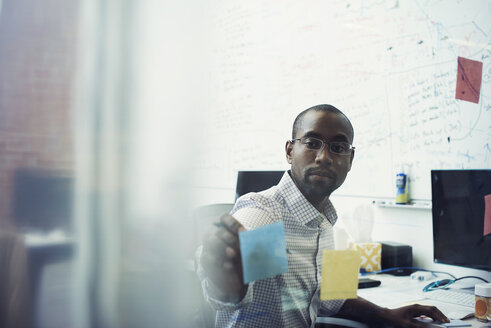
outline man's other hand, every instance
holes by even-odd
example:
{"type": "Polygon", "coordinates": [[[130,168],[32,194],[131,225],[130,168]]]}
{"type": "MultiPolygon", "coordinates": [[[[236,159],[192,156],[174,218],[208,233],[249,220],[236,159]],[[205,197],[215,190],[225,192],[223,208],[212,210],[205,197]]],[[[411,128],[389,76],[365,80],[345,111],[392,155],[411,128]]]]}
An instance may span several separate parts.
{"type": "Polygon", "coordinates": [[[428,327],[427,323],[414,321],[413,318],[418,317],[427,317],[440,322],[444,323],[448,323],[449,319],[437,308],[434,306],[429,306],[414,304],[386,311],[383,317],[388,322],[390,327],[406,327],[413,328],[428,327]]]}
{"type": "Polygon", "coordinates": [[[428,306],[416,304],[406,306],[394,309],[383,308],[360,297],[356,299],[347,299],[336,316],[344,318],[352,319],[367,323],[370,327],[397,328],[421,328],[428,327],[427,323],[415,321],[414,318],[423,317],[427,317],[443,323],[448,323],[449,319],[437,308],[433,306],[428,306]]]}

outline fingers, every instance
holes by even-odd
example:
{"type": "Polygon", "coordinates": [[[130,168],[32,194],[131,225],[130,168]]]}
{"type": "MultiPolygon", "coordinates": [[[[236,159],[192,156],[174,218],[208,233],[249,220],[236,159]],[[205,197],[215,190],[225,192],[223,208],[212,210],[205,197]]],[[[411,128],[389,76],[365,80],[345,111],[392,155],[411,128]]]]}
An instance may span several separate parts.
{"type": "MultiPolygon", "coordinates": [[[[395,310],[400,312],[403,316],[409,319],[420,317],[428,317],[434,320],[439,322],[446,323],[450,322],[448,318],[435,306],[426,306],[418,304],[413,304],[415,305],[411,305],[401,308],[395,310]]],[[[420,323],[414,322],[409,327],[426,327],[420,323]]]]}
{"type": "Polygon", "coordinates": [[[214,232],[215,236],[220,239],[223,243],[230,247],[238,250],[239,248],[239,242],[238,233],[232,231],[227,228],[229,227],[220,226],[222,227],[217,227],[214,232]]]}
{"type": "Polygon", "coordinates": [[[206,262],[210,265],[212,264],[221,268],[228,269],[233,269],[233,267],[240,267],[240,248],[238,235],[238,231],[242,230],[243,226],[231,216],[225,213],[209,232],[203,240],[203,252],[206,256],[206,262]]]}
{"type": "Polygon", "coordinates": [[[209,251],[218,255],[228,255],[232,257],[238,255],[240,247],[239,244],[238,231],[243,229],[243,226],[231,216],[226,214],[221,217],[219,222],[215,223],[213,228],[209,232],[203,241],[204,248],[209,251]]]}
{"type": "Polygon", "coordinates": [[[414,304],[395,309],[389,311],[392,312],[391,316],[393,319],[394,327],[405,327],[413,328],[424,327],[428,327],[426,323],[437,321],[444,323],[450,322],[448,318],[439,310],[434,306],[425,306],[417,304],[414,304]]]}
{"type": "Polygon", "coordinates": [[[210,273],[214,272],[233,273],[240,272],[240,264],[238,261],[232,260],[217,256],[208,252],[203,252],[201,258],[201,262],[206,272],[210,273]]]}
{"type": "Polygon", "coordinates": [[[434,306],[425,306],[417,304],[414,305],[414,307],[416,312],[415,315],[424,315],[432,318],[433,320],[442,322],[443,323],[447,323],[451,321],[436,307],[434,306]]]}
{"type": "Polygon", "coordinates": [[[238,246],[238,242],[234,240],[234,237],[227,231],[223,228],[216,228],[209,233],[203,240],[203,253],[208,255],[209,257],[213,257],[217,263],[222,263],[227,260],[234,261],[240,254],[238,246]]]}
{"type": "Polygon", "coordinates": [[[240,231],[245,230],[245,229],[242,224],[238,221],[232,216],[228,214],[225,214],[220,217],[220,221],[231,233],[236,234],[240,231]]]}

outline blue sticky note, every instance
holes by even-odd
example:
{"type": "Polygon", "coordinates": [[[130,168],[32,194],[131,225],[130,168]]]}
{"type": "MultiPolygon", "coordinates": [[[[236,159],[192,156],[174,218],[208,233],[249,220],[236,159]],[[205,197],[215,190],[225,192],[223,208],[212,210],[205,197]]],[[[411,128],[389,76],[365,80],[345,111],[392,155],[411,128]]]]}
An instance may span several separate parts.
{"type": "Polygon", "coordinates": [[[268,225],[252,230],[239,232],[239,236],[242,259],[243,273],[244,283],[265,279],[288,271],[288,266],[285,236],[283,222],[279,222],[268,225]]]}

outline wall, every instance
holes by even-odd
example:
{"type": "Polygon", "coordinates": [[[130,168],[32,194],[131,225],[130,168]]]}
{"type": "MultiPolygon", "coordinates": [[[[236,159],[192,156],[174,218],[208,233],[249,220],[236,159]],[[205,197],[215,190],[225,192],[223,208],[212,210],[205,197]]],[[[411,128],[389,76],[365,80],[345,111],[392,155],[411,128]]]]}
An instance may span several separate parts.
{"type": "Polygon", "coordinates": [[[13,181],[15,169],[19,167],[39,168],[52,170],[71,171],[73,164],[73,124],[70,111],[73,73],[74,75],[77,2],[52,0],[44,1],[4,0],[0,14],[0,223],[7,224],[12,221],[12,203],[13,181]]]}
{"type": "MultiPolygon", "coordinates": [[[[339,0],[302,3],[297,1],[269,2],[214,1],[208,6],[208,26],[201,28],[208,39],[209,76],[207,86],[208,103],[202,105],[206,115],[202,128],[204,156],[196,159],[196,205],[209,203],[232,202],[237,170],[279,170],[287,168],[284,152],[285,141],[290,138],[292,121],[300,111],[316,104],[329,103],[338,107],[350,117],[355,129],[356,156],[349,177],[333,198],[339,202],[339,212],[350,211],[355,204],[369,202],[376,198],[393,198],[395,191],[395,174],[404,170],[410,176],[411,198],[425,200],[431,199],[430,169],[491,168],[491,92],[490,1],[349,1],[339,0]],[[458,56],[482,62],[482,84],[478,103],[456,99],[458,56]]],[[[387,240],[397,238],[414,246],[416,263],[432,267],[431,211],[404,211],[376,208],[375,213],[376,226],[374,237],[387,240]]]]}
{"type": "Polygon", "coordinates": [[[247,3],[214,1],[210,6],[208,26],[202,28],[208,38],[208,103],[202,105],[207,116],[203,123],[203,138],[206,142],[206,155],[195,162],[200,178],[198,187],[216,190],[233,187],[236,171],[242,169],[280,169],[285,167],[284,150],[285,140],[289,138],[292,121],[301,110],[319,103],[330,103],[340,108],[349,116],[354,126],[357,151],[351,177],[338,192],[344,195],[391,197],[394,192],[394,175],[402,170],[410,174],[412,198],[430,199],[430,169],[475,168],[491,167],[490,144],[491,101],[489,95],[491,85],[489,35],[490,1],[443,2],[363,1],[339,1],[315,1],[308,4],[289,1],[280,5],[252,1],[247,3]],[[481,92],[478,103],[456,99],[458,56],[483,63],[481,92]]]}

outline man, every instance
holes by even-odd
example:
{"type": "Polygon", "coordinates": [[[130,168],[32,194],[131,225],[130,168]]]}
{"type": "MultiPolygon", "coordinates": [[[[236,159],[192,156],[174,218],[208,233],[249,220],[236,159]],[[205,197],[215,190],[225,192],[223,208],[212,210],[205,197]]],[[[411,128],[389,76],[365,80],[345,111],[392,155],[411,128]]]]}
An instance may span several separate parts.
{"type": "Polygon", "coordinates": [[[292,139],[286,142],[286,158],[292,169],[285,173],[279,184],[263,192],[247,194],[238,199],[230,215],[221,216],[221,225],[204,238],[198,272],[208,301],[217,312],[216,327],[314,327],[318,313],[353,319],[366,322],[375,327],[425,327],[410,320],[423,314],[443,322],[449,321],[436,307],[414,305],[391,310],[377,306],[361,298],[347,300],[321,301],[319,297],[321,273],[322,249],[333,249],[333,228],[337,215],[329,199],[332,192],[342,185],[351,166],[354,156],[353,140],[354,134],[352,125],[343,113],[331,105],[318,105],[305,110],[297,116],[293,126],[292,139]],[[252,229],[279,221],[284,223],[289,268],[286,273],[245,285],[243,281],[238,235],[239,231],[252,229]]]}

